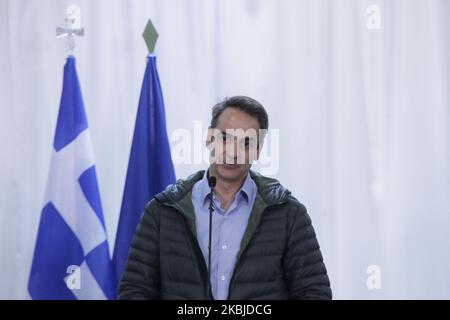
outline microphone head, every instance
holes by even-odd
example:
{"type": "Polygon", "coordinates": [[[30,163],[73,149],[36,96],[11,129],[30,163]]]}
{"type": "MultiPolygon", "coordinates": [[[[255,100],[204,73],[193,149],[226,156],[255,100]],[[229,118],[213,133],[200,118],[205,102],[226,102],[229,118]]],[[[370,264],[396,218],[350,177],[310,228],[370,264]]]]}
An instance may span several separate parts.
{"type": "Polygon", "coordinates": [[[209,177],[208,178],[208,184],[210,188],[214,188],[216,184],[217,180],[216,177],[212,176],[211,176],[209,177]]]}

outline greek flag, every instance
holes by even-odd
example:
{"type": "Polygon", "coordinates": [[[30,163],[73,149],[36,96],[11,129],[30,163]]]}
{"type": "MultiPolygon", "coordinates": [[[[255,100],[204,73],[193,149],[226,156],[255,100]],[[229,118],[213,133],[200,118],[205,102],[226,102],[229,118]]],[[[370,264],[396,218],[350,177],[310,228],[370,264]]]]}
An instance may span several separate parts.
{"type": "Polygon", "coordinates": [[[28,289],[32,299],[110,299],[115,297],[112,268],[97,180],[94,158],[88,124],[77,74],[74,56],[69,56],[65,65],[62,95],[53,146],[50,171],[48,179],[44,204],[42,211],[28,286],[28,289]]]}

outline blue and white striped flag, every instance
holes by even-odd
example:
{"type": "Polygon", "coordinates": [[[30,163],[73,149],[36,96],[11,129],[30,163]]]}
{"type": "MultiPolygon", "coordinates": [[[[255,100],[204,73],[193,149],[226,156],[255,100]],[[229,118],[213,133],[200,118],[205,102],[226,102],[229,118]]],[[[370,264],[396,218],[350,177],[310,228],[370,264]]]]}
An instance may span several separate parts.
{"type": "Polygon", "coordinates": [[[53,147],[51,165],[34,254],[28,286],[29,293],[33,299],[110,299],[115,297],[115,289],[106,232],[96,175],[95,165],[89,129],[75,64],[75,57],[69,55],[64,70],[63,88],[53,147]]]}

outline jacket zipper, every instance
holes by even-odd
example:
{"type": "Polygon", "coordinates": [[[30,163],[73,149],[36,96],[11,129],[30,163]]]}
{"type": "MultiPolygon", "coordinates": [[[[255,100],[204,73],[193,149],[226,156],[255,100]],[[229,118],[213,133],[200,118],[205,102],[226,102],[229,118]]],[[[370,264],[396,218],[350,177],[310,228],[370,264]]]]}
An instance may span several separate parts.
{"type": "MultiPolygon", "coordinates": [[[[168,206],[178,211],[178,212],[183,218],[185,222],[190,238],[189,240],[194,247],[194,254],[198,262],[198,259],[201,265],[200,274],[203,274],[205,270],[207,272],[206,262],[204,261],[203,254],[201,254],[200,260],[198,254],[201,250],[198,243],[198,239],[196,237],[192,232],[189,227],[185,217],[181,209],[177,206],[172,204],[166,203],[160,203],[167,206],[168,206]]],[[[245,249],[241,253],[238,259],[235,264],[230,282],[229,284],[227,300],[229,299],[231,286],[233,283],[236,271],[242,260],[243,255],[248,248],[248,244],[245,249]]],[[[279,202],[270,205],[265,208],[261,214],[261,216],[269,209],[286,203],[285,201],[283,202],[279,202]]],[[[211,291],[210,295],[205,297],[208,300],[214,300],[211,291]]],[[[202,281],[205,287],[207,285],[204,281],[205,275],[201,275],[202,281]]],[[[253,234],[248,243],[252,240],[256,231],[253,234]]],[[[207,280],[210,281],[210,279],[207,280]]]]}
{"type": "MultiPolygon", "coordinates": [[[[198,243],[198,239],[196,237],[192,232],[189,227],[188,223],[182,211],[178,206],[166,203],[162,203],[162,204],[170,207],[176,210],[183,217],[188,233],[190,242],[193,247],[192,248],[194,251],[194,255],[197,260],[197,263],[199,263],[201,279],[201,283],[205,286],[202,289],[203,293],[205,291],[206,283],[204,283],[204,279],[206,278],[205,270],[207,274],[207,267],[200,247],[198,243]],[[199,254],[200,252],[200,256],[199,258],[199,254]]],[[[214,300],[211,292],[210,291],[210,295],[204,297],[208,300],[214,300]]],[[[207,280],[210,281],[210,279],[207,280]]],[[[211,288],[211,283],[210,286],[211,288]]]]}
{"type": "MultiPolygon", "coordinates": [[[[238,259],[235,264],[232,275],[229,285],[228,292],[227,300],[229,299],[231,286],[232,286],[236,271],[242,260],[242,257],[246,251],[247,251],[249,246],[247,245],[245,249],[241,253],[238,259]]],[[[269,209],[283,204],[287,202],[277,202],[279,203],[272,204],[266,207],[261,214],[261,216],[269,209]]],[[[253,233],[251,238],[249,239],[248,244],[250,243],[253,238],[255,233],[256,233],[256,229],[254,233],[253,233]]]]}

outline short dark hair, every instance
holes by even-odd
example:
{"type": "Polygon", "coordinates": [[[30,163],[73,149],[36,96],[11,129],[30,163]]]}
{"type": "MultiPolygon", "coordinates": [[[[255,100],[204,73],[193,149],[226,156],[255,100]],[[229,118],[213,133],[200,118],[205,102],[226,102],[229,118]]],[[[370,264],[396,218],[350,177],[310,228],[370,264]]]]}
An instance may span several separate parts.
{"type": "Polygon", "coordinates": [[[251,116],[259,120],[260,129],[268,129],[269,124],[268,120],[268,116],[266,111],[262,105],[256,100],[246,96],[232,96],[234,97],[226,98],[220,102],[215,105],[212,110],[211,128],[216,128],[218,121],[219,117],[225,109],[230,108],[235,108],[246,113],[251,116]]]}

